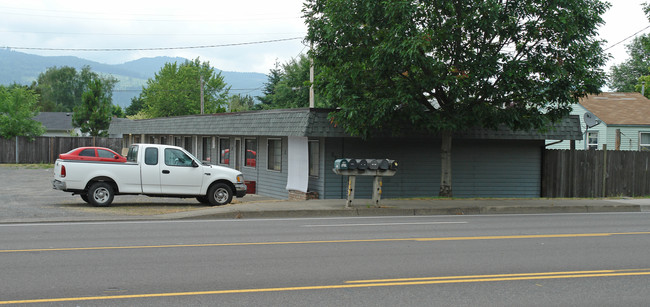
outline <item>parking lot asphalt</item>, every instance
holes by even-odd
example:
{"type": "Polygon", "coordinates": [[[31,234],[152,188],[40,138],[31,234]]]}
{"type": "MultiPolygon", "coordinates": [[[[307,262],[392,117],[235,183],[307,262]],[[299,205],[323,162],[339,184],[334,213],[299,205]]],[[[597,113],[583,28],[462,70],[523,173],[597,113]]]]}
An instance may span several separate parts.
{"type": "Polygon", "coordinates": [[[340,199],[296,201],[281,200],[253,194],[234,200],[229,206],[207,207],[194,199],[158,198],[143,196],[116,196],[111,207],[92,207],[82,201],[80,197],[52,189],[51,182],[53,173],[51,168],[35,168],[8,166],[0,166],[0,223],[53,222],[138,220],[205,219],[272,218],[297,217],[418,215],[513,214],[613,212],[635,212],[650,211],[650,198],[559,199],[382,199],[379,207],[375,207],[370,199],[355,199],[350,207],[346,207],[346,200],[340,199]]]}

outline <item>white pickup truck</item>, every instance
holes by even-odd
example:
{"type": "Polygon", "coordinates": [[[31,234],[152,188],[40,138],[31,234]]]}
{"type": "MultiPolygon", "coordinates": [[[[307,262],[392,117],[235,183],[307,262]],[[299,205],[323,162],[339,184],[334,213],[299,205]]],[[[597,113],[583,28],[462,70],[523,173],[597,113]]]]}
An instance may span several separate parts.
{"type": "Polygon", "coordinates": [[[127,162],[122,163],[110,162],[96,162],[77,160],[66,160],[58,159],[55,163],[54,171],[53,188],[67,192],[80,195],[83,200],[94,206],[109,206],[112,202],[115,195],[139,195],[188,198],[193,196],[202,203],[213,205],[222,205],[230,203],[233,197],[243,197],[246,193],[246,186],[241,172],[227,167],[203,164],[183,148],[169,145],[149,144],[132,144],[129,149],[127,156],[127,162]]]}

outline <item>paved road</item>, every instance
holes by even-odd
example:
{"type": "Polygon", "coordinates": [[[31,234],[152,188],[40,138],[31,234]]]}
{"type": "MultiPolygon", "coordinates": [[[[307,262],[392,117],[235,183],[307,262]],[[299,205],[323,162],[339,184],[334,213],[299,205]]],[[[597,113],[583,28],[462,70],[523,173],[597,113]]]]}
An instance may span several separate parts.
{"type": "Polygon", "coordinates": [[[34,224],[0,224],[0,265],[2,276],[0,303],[35,303],[40,305],[83,306],[217,305],[226,306],[486,306],[646,306],[650,298],[650,213],[605,213],[599,214],[500,215],[480,216],[439,216],[351,218],[128,222],[34,224]]]}

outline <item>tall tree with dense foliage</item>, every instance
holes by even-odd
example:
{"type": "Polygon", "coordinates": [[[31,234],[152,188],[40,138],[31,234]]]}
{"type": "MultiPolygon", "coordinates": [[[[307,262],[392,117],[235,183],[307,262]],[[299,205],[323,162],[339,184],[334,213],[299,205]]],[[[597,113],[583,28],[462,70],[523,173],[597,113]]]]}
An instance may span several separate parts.
{"type": "Polygon", "coordinates": [[[201,76],[203,81],[204,113],[212,113],[225,112],[230,87],[225,83],[221,72],[216,73],[214,68],[210,66],[209,62],[201,62],[198,58],[193,61],[187,61],[181,64],[175,62],[165,64],[153,79],[149,79],[140,96],[144,105],[143,112],[150,118],[200,114],[201,109],[201,76]]]}
{"type": "MultiPolygon", "coordinates": [[[[85,66],[79,71],[72,67],[64,66],[59,68],[55,67],[50,67],[44,72],[39,74],[37,80],[31,85],[40,96],[39,107],[42,112],[71,112],[77,105],[81,104],[82,95],[86,86],[91,79],[101,77],[96,73],[91,71],[90,66],[85,66]]],[[[106,80],[111,80],[116,83],[118,80],[111,77],[106,77],[106,80]]]]}
{"type": "Polygon", "coordinates": [[[23,86],[15,85],[7,87],[0,85],[0,136],[4,138],[10,138],[18,136],[26,136],[32,138],[43,134],[46,131],[40,122],[33,120],[34,116],[38,115],[36,104],[39,96],[33,91],[23,86]]]}
{"type": "Polygon", "coordinates": [[[106,84],[107,80],[100,78],[94,78],[87,83],[87,89],[82,96],[82,103],[74,108],[74,112],[72,118],[73,126],[79,127],[82,133],[87,133],[93,136],[108,136],[108,130],[113,115],[112,94],[112,84],[106,84]]]}
{"type": "Polygon", "coordinates": [[[341,110],[330,115],[332,120],[351,134],[367,137],[378,131],[399,133],[401,129],[418,129],[438,134],[441,139],[441,176],[439,196],[452,196],[451,169],[451,146],[453,133],[474,127],[496,128],[503,125],[516,130],[543,129],[569,114],[573,102],[590,93],[597,93],[604,82],[605,74],[601,68],[607,59],[602,49],[603,42],[597,40],[597,27],[603,23],[601,16],[610,5],[599,0],[520,0],[514,1],[492,0],[383,1],[369,0],[306,0],[304,12],[308,29],[307,40],[315,45],[310,53],[321,72],[316,80],[317,90],[341,110]]]}

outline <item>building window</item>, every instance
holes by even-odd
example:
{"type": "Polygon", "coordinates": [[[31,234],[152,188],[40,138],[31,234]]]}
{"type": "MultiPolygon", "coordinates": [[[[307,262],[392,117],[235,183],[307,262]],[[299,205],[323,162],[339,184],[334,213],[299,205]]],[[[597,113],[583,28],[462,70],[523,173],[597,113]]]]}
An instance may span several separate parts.
{"type": "MultiPolygon", "coordinates": [[[[187,151],[191,153],[195,151],[193,151],[192,141],[192,137],[191,136],[188,136],[184,137],[184,144],[183,148],[187,150],[187,151]]],[[[196,154],[195,152],[194,154],[196,154]]]]}
{"type": "Polygon", "coordinates": [[[211,142],[212,138],[210,137],[203,137],[202,140],[202,160],[210,162],[211,160],[211,142]]]}
{"type": "Polygon", "coordinates": [[[587,149],[592,150],[597,150],[598,148],[598,131],[589,131],[591,132],[587,132],[587,149]]]}
{"type": "Polygon", "coordinates": [[[639,135],[639,150],[642,151],[650,151],[650,132],[640,132],[639,135]]]}
{"type": "Polygon", "coordinates": [[[140,135],[134,135],[133,138],[133,143],[140,143],[141,137],[140,135]]]}
{"type": "Polygon", "coordinates": [[[245,165],[247,167],[256,167],[257,144],[257,139],[245,139],[245,160],[246,158],[245,165]]]}
{"type": "Polygon", "coordinates": [[[165,136],[161,136],[160,139],[160,144],[167,144],[167,137],[165,136]]]}
{"type": "Polygon", "coordinates": [[[154,136],[149,136],[149,143],[152,144],[156,144],[156,140],[154,136]]]}
{"type": "Polygon", "coordinates": [[[230,139],[228,138],[220,138],[219,141],[219,146],[220,154],[219,163],[229,165],[230,151],[230,139]]]}
{"type": "Polygon", "coordinates": [[[269,170],[280,171],[282,170],[282,143],[281,139],[268,139],[268,165],[267,167],[269,170]]]}
{"type": "Polygon", "coordinates": [[[309,176],[316,177],[320,176],[319,175],[319,142],[316,140],[310,140],[308,143],[309,165],[309,176]]]}
{"type": "Polygon", "coordinates": [[[174,137],[174,146],[182,147],[182,137],[178,136],[176,137],[174,137]]]}

